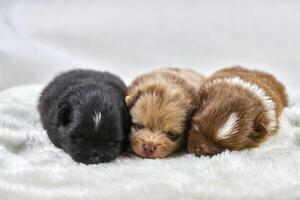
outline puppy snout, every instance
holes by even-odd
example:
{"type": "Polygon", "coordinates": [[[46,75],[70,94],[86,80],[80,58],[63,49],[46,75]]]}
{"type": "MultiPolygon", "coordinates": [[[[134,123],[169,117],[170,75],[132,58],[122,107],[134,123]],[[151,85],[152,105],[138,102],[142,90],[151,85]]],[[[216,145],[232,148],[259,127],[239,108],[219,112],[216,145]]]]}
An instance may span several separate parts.
{"type": "Polygon", "coordinates": [[[149,156],[153,154],[154,154],[154,153],[156,150],[156,146],[149,144],[144,144],[143,147],[144,154],[149,156]]]}
{"type": "Polygon", "coordinates": [[[195,155],[198,156],[213,156],[214,154],[209,148],[209,147],[203,144],[199,146],[195,149],[195,155]]]}
{"type": "Polygon", "coordinates": [[[195,154],[197,157],[204,156],[210,156],[210,157],[214,155],[215,154],[213,154],[209,152],[202,151],[197,149],[195,153],[195,154]]]}
{"type": "Polygon", "coordinates": [[[96,154],[92,153],[94,154],[90,155],[89,160],[91,163],[99,163],[100,161],[100,157],[96,154]]]}
{"type": "Polygon", "coordinates": [[[105,155],[101,155],[97,152],[92,152],[89,157],[89,161],[92,163],[96,164],[97,163],[108,162],[112,160],[113,158],[111,156],[105,155]]]}

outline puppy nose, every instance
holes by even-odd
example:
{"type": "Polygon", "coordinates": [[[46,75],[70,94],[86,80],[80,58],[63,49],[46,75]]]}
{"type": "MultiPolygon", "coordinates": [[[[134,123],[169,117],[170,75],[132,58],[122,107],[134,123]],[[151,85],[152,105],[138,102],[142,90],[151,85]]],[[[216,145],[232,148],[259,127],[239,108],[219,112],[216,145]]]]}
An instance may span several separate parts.
{"type": "Polygon", "coordinates": [[[211,152],[207,145],[202,145],[204,144],[200,145],[197,149],[196,147],[195,154],[197,156],[212,156],[214,155],[212,151],[211,152]]]}
{"type": "Polygon", "coordinates": [[[98,151],[93,150],[93,151],[90,152],[89,157],[89,161],[93,163],[101,162],[100,161],[101,159],[99,155],[98,151]]]}
{"type": "Polygon", "coordinates": [[[146,144],[144,144],[143,147],[144,153],[147,155],[151,155],[155,152],[156,148],[154,145],[146,144]]]}
{"type": "Polygon", "coordinates": [[[89,157],[89,161],[93,163],[97,163],[100,162],[100,159],[98,155],[92,155],[89,157]]]}
{"type": "Polygon", "coordinates": [[[214,155],[208,152],[205,152],[197,149],[195,153],[195,154],[197,157],[204,156],[212,156],[214,155]]]}
{"type": "Polygon", "coordinates": [[[207,144],[203,144],[199,146],[195,149],[195,155],[198,156],[209,156],[211,157],[215,155],[216,153],[217,155],[217,148],[216,150],[213,146],[205,145],[207,144]]]}
{"type": "Polygon", "coordinates": [[[89,162],[95,164],[99,163],[108,162],[114,159],[113,158],[113,157],[109,155],[103,155],[96,152],[92,152],[89,157],[89,162]]]}

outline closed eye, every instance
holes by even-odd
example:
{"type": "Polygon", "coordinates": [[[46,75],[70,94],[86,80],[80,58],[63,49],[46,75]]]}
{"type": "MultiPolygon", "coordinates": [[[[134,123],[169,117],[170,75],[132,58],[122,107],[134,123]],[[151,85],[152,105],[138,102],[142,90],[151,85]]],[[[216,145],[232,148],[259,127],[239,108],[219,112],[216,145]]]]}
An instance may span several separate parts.
{"type": "Polygon", "coordinates": [[[133,123],[132,126],[135,130],[140,130],[146,128],[141,124],[137,123],[133,123]]]}
{"type": "Polygon", "coordinates": [[[109,141],[108,144],[109,146],[113,147],[118,145],[122,142],[120,141],[109,141]]]}
{"type": "Polygon", "coordinates": [[[168,138],[169,139],[174,142],[178,140],[180,138],[180,134],[175,133],[171,132],[168,132],[166,135],[168,138]]]}
{"type": "Polygon", "coordinates": [[[107,143],[110,145],[108,146],[115,146],[116,144],[116,142],[115,141],[111,141],[107,143]]]}

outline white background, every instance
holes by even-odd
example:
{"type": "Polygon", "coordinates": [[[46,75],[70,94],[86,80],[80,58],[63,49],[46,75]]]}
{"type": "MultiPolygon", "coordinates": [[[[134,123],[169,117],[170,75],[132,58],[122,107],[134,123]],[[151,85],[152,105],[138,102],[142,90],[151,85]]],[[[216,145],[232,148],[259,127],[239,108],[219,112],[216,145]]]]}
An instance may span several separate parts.
{"type": "Polygon", "coordinates": [[[289,90],[297,89],[299,84],[300,66],[300,1],[294,0],[218,0],[109,0],[105,1],[97,0],[0,0],[0,90],[17,85],[35,83],[47,83],[56,73],[69,68],[97,68],[103,70],[109,70],[121,76],[128,84],[137,75],[154,68],[166,66],[179,66],[191,68],[208,75],[218,68],[237,64],[268,71],[273,73],[287,85],[289,90]]]}

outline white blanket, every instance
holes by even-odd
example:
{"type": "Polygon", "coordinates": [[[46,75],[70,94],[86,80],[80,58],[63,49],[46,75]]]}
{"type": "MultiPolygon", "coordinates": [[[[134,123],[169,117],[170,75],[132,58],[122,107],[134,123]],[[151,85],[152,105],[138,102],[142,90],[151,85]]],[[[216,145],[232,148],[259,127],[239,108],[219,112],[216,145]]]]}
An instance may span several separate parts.
{"type": "Polygon", "coordinates": [[[0,200],[11,200],[20,199],[24,200],[49,199],[75,200],[79,199],[90,200],[123,199],[122,200],[174,199],[178,200],[201,199],[285,199],[300,199],[300,150],[299,146],[300,108],[300,95],[294,95],[292,105],[286,109],[281,120],[281,128],[278,134],[260,148],[238,152],[225,152],[212,158],[206,157],[198,158],[192,155],[179,155],[165,159],[157,160],[142,159],[132,155],[125,155],[111,163],[87,166],[73,162],[70,157],[61,150],[54,147],[49,141],[45,132],[41,126],[36,108],[37,98],[43,86],[24,86],[8,90],[0,93],[0,200]]]}

